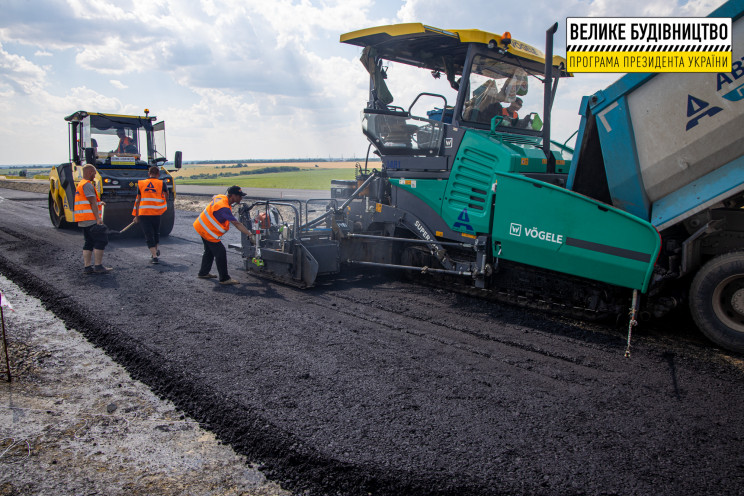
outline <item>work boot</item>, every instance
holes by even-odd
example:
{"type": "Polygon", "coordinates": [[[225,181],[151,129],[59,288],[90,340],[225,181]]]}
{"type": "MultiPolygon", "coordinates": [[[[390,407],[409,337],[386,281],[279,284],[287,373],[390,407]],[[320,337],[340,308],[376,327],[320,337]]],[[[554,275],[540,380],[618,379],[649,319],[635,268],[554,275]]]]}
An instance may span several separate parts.
{"type": "Polygon", "coordinates": [[[218,282],[222,285],[235,285],[240,284],[239,281],[238,281],[234,279],[226,279],[228,280],[218,282]]]}
{"type": "Polygon", "coordinates": [[[217,278],[217,276],[213,274],[209,273],[211,274],[202,275],[200,274],[199,273],[197,277],[203,279],[210,279],[217,278]]]}
{"type": "Polygon", "coordinates": [[[159,261],[158,257],[153,257],[152,256],[150,264],[159,264],[159,261]]]}
{"type": "Polygon", "coordinates": [[[93,272],[96,274],[106,274],[112,271],[114,269],[110,267],[106,267],[102,265],[96,265],[94,266],[93,267],[93,272]]]}
{"type": "Polygon", "coordinates": [[[94,270],[92,266],[88,266],[84,267],[83,273],[86,275],[89,275],[94,274],[94,270]]]}

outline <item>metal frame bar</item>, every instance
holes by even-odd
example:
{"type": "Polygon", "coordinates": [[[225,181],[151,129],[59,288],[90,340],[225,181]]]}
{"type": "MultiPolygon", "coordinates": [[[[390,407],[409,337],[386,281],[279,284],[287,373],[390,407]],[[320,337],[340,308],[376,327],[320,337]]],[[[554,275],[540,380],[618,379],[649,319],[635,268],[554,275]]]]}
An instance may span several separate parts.
{"type": "MultiPolygon", "coordinates": [[[[433,241],[421,239],[384,236],[373,235],[353,234],[347,234],[346,237],[351,238],[376,239],[390,241],[399,241],[414,244],[424,244],[429,245],[433,243],[433,241]]],[[[436,241],[436,243],[442,246],[449,246],[472,249],[477,251],[475,244],[460,243],[454,242],[446,242],[436,241]]]]}
{"type": "Polygon", "coordinates": [[[382,267],[408,270],[413,270],[418,271],[424,274],[429,272],[464,276],[467,277],[472,277],[473,273],[468,271],[461,271],[431,268],[426,266],[422,267],[391,264],[371,262],[355,261],[350,259],[345,262],[347,263],[366,266],[382,267]]]}

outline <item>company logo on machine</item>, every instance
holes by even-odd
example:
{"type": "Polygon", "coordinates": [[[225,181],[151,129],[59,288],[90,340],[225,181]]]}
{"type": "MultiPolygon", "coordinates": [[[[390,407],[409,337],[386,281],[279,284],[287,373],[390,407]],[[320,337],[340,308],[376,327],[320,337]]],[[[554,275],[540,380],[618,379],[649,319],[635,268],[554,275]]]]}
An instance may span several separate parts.
{"type": "Polygon", "coordinates": [[[432,238],[427,229],[417,220],[416,220],[414,224],[417,229],[420,233],[422,238],[426,240],[431,242],[432,238]]]}
{"type": "Polygon", "coordinates": [[[453,225],[453,229],[462,229],[468,232],[474,232],[473,227],[469,224],[470,222],[469,216],[466,208],[464,208],[458,217],[458,221],[453,225]]]}
{"type": "Polygon", "coordinates": [[[723,98],[734,102],[739,101],[744,99],[744,83],[733,90],[723,95],[723,98]]]}
{"type": "Polygon", "coordinates": [[[453,138],[445,138],[445,148],[452,148],[453,146],[453,138]]]}
{"type": "Polygon", "coordinates": [[[687,113],[687,118],[693,118],[687,122],[686,131],[687,131],[696,126],[703,117],[708,116],[712,116],[723,110],[722,107],[712,106],[707,102],[689,95],[688,94],[687,113]]]}
{"type": "Polygon", "coordinates": [[[564,240],[564,235],[542,230],[536,227],[526,228],[523,229],[522,225],[514,223],[510,223],[510,235],[518,237],[522,237],[522,232],[524,232],[524,237],[531,238],[558,244],[563,244],[564,240]]]}
{"type": "Polygon", "coordinates": [[[511,44],[511,46],[517,49],[525,51],[537,56],[541,56],[542,54],[540,53],[533,47],[524,43],[522,43],[517,40],[512,39],[511,44]]]}
{"type": "MultiPolygon", "coordinates": [[[[716,90],[717,96],[731,102],[744,102],[744,83],[739,83],[740,79],[744,77],[744,57],[742,57],[732,62],[732,68],[730,72],[720,72],[715,75],[716,79],[716,90]]],[[[724,102],[714,100],[712,103],[695,96],[688,94],[687,99],[687,114],[688,120],[686,126],[686,132],[695,127],[707,116],[713,116],[724,110],[730,110],[734,107],[725,104],[725,109],[715,104],[724,102]]]]}
{"type": "Polygon", "coordinates": [[[722,72],[717,74],[717,93],[723,90],[726,85],[725,92],[722,96],[725,99],[734,102],[736,102],[744,100],[744,84],[740,84],[732,89],[732,85],[738,82],[740,78],[744,77],[744,56],[741,59],[737,60],[732,63],[732,71],[729,73],[722,72]]]}

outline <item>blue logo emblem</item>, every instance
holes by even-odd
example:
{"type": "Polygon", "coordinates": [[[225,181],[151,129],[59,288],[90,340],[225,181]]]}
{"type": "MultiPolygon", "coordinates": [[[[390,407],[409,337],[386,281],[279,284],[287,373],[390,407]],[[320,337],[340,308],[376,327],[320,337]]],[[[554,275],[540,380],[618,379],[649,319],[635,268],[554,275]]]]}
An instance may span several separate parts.
{"type": "Polygon", "coordinates": [[[689,95],[688,94],[687,117],[693,117],[688,122],[686,126],[686,131],[687,131],[696,126],[703,117],[708,116],[712,116],[723,110],[722,108],[715,106],[709,107],[709,103],[689,95]]]}
{"type": "Polygon", "coordinates": [[[462,229],[468,232],[474,232],[473,227],[469,224],[470,220],[468,215],[467,208],[464,208],[458,217],[458,221],[453,225],[453,229],[462,229]]]}

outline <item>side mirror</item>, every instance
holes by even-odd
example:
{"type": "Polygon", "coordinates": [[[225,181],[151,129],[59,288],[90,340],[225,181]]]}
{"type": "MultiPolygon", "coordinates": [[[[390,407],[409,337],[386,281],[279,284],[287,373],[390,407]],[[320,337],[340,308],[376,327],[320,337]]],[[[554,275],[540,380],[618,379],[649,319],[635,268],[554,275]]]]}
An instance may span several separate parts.
{"type": "Polygon", "coordinates": [[[180,169],[182,166],[182,152],[180,151],[176,151],[175,154],[174,160],[174,164],[176,169],[180,169]]]}
{"type": "Polygon", "coordinates": [[[86,163],[95,165],[96,163],[96,158],[94,150],[94,148],[90,147],[92,148],[85,148],[84,153],[85,151],[85,159],[86,163]]]}

